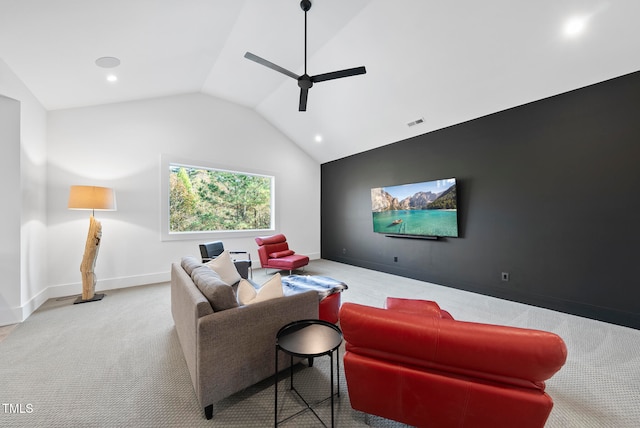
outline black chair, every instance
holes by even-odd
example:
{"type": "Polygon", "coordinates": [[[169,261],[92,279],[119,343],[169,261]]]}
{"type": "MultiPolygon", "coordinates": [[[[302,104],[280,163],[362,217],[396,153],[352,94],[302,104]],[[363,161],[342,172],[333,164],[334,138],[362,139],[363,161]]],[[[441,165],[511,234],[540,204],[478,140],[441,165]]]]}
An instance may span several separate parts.
{"type": "MultiPolygon", "coordinates": [[[[232,256],[233,261],[238,271],[242,278],[252,278],[252,265],[250,253],[246,251],[228,251],[232,256]],[[246,259],[237,259],[233,256],[239,254],[246,254],[246,259]]],[[[224,246],[222,241],[214,241],[198,245],[199,246],[203,264],[218,257],[224,250],[224,246]]]]}

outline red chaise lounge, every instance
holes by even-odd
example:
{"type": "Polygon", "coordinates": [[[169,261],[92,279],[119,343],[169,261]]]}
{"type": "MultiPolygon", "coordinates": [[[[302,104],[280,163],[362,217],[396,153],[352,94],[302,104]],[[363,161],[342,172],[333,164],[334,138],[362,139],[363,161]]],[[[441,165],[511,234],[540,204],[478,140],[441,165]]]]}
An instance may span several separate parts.
{"type": "Polygon", "coordinates": [[[276,235],[261,237],[256,237],[255,240],[258,246],[258,251],[260,262],[263,269],[288,270],[290,275],[293,270],[301,268],[309,264],[309,257],[304,255],[295,254],[295,252],[289,248],[286,238],[283,234],[276,234],[276,235]]]}

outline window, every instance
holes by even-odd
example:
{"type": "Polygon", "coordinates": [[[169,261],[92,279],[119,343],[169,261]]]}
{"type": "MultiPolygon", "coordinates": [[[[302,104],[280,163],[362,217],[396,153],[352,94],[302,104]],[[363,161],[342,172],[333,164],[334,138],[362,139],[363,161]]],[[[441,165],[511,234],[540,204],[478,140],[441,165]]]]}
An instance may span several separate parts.
{"type": "Polygon", "coordinates": [[[163,175],[168,175],[164,186],[168,204],[165,208],[168,212],[167,220],[163,222],[167,232],[162,234],[165,239],[192,239],[194,234],[217,234],[226,232],[235,233],[245,231],[274,231],[274,176],[249,172],[241,172],[206,166],[195,166],[179,162],[163,161],[163,175]]]}

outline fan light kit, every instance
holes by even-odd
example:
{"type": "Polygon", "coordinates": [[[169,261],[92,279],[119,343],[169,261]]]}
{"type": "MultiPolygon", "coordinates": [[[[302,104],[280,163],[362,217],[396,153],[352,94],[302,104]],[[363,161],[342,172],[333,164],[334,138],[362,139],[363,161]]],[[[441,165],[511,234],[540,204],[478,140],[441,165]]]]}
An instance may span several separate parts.
{"type": "Polygon", "coordinates": [[[245,53],[244,57],[293,78],[297,80],[300,90],[299,111],[306,111],[308,92],[315,82],[316,83],[346,77],[365,74],[366,70],[364,66],[311,76],[307,75],[307,13],[310,9],[312,5],[311,0],[302,0],[299,5],[305,14],[304,21],[305,26],[304,45],[304,74],[300,76],[267,60],[260,57],[249,52],[245,53]]]}

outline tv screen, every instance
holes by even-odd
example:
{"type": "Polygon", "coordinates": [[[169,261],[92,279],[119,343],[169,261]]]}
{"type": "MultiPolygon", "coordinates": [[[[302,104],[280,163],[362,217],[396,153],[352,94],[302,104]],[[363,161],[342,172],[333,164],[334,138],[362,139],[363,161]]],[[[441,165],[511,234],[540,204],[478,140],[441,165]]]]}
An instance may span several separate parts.
{"type": "Polygon", "coordinates": [[[434,237],[458,237],[456,178],[438,180],[375,188],[371,189],[373,225],[374,232],[392,235],[398,235],[434,237]]]}

